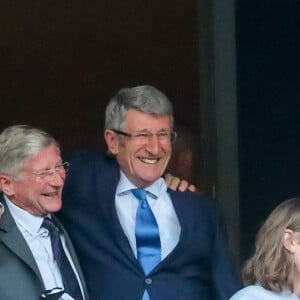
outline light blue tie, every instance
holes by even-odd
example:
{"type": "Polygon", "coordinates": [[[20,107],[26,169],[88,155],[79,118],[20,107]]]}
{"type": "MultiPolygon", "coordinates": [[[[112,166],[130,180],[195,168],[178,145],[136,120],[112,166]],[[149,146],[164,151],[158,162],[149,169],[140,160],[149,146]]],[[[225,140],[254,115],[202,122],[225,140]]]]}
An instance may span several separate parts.
{"type": "MultiPolygon", "coordinates": [[[[161,246],[159,233],[159,229],[155,218],[146,198],[147,192],[143,189],[132,189],[133,194],[139,201],[139,205],[136,214],[136,225],[135,229],[136,239],[137,253],[137,257],[144,271],[145,275],[148,275],[161,260],[161,246]]],[[[150,299],[146,289],[142,299],[145,300],[150,299]]]]}

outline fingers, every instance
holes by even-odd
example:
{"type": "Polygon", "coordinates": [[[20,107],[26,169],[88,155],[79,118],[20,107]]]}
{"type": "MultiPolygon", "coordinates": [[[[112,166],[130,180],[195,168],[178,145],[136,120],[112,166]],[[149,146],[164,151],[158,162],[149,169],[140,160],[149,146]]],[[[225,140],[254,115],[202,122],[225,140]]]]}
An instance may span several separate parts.
{"type": "Polygon", "coordinates": [[[192,192],[194,192],[196,191],[196,187],[194,185],[190,184],[185,180],[181,180],[181,179],[172,175],[168,173],[166,174],[165,175],[165,179],[167,186],[171,189],[175,191],[178,190],[182,192],[188,190],[192,192]]]}
{"type": "Polygon", "coordinates": [[[197,191],[196,187],[192,184],[189,184],[188,189],[188,190],[192,192],[196,192],[197,191]]]}
{"type": "Polygon", "coordinates": [[[196,190],[195,186],[191,184],[190,184],[185,180],[181,180],[179,184],[178,189],[179,191],[183,192],[187,190],[192,191],[190,192],[195,192],[196,190]]]}
{"type": "Polygon", "coordinates": [[[165,180],[168,187],[173,190],[176,191],[180,183],[180,179],[179,178],[174,176],[170,174],[166,174],[165,176],[165,180]]]}

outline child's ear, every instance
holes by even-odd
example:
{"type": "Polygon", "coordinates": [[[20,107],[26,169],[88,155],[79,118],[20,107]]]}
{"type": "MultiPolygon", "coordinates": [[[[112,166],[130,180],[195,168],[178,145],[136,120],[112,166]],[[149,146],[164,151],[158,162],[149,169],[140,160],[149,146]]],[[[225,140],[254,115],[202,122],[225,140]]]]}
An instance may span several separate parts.
{"type": "Polygon", "coordinates": [[[296,247],[299,243],[299,238],[295,235],[294,231],[290,230],[291,229],[286,229],[284,233],[283,242],[283,246],[291,253],[295,253],[296,249],[296,247]]]}

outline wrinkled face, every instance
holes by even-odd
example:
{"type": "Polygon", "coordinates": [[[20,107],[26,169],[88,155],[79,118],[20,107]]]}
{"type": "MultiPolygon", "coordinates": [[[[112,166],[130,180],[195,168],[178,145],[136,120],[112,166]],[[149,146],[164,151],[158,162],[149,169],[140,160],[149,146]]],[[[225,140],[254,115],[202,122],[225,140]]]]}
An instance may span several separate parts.
{"type": "Polygon", "coordinates": [[[2,178],[1,188],[6,195],[18,206],[34,215],[41,216],[60,210],[62,203],[61,198],[62,190],[66,176],[64,168],[62,168],[58,171],[38,179],[36,175],[34,175],[50,169],[51,170],[61,164],[62,160],[59,152],[53,144],[43,149],[36,155],[31,158],[22,170],[17,178],[10,177],[10,179],[6,179],[6,181],[2,178]]]}
{"type": "Polygon", "coordinates": [[[110,130],[105,130],[105,138],[109,149],[116,157],[121,169],[126,175],[130,181],[138,187],[146,187],[162,176],[169,161],[172,149],[170,139],[162,137],[155,134],[169,132],[170,134],[171,128],[170,117],[167,115],[159,116],[147,114],[134,109],[129,109],[127,113],[125,125],[123,132],[133,135],[131,137],[118,134],[110,130]],[[135,135],[145,134],[154,134],[148,139],[144,139],[135,135]]]}

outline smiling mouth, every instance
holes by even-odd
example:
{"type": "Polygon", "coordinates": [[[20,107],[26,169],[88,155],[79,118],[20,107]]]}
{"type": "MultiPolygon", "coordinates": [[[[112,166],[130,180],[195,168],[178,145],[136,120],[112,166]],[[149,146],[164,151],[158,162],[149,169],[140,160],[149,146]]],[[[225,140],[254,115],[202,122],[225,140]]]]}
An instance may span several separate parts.
{"type": "Polygon", "coordinates": [[[53,192],[45,193],[43,195],[47,197],[54,197],[58,195],[59,195],[58,191],[53,192]]]}
{"type": "Polygon", "coordinates": [[[159,158],[151,158],[153,159],[147,158],[139,158],[140,160],[141,161],[146,164],[152,164],[150,165],[155,164],[161,159],[159,158]]]}

